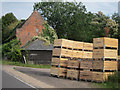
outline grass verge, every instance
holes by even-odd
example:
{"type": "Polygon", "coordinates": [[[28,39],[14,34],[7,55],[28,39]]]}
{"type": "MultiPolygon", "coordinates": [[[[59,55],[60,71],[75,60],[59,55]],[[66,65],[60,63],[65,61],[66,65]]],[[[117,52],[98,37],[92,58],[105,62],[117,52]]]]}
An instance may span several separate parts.
{"type": "Polygon", "coordinates": [[[8,61],[2,60],[4,61],[0,61],[1,64],[6,65],[10,65],[21,66],[25,67],[38,68],[43,68],[50,69],[52,67],[49,65],[39,65],[35,64],[37,65],[33,64],[26,64],[19,62],[8,61]]]}

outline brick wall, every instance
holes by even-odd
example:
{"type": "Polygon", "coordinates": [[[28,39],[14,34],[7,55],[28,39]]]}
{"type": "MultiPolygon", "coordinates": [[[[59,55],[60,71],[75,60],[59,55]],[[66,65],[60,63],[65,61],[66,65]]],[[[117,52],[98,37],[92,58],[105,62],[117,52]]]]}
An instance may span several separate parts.
{"type": "Polygon", "coordinates": [[[43,28],[44,30],[44,21],[42,17],[39,13],[40,12],[34,11],[24,24],[22,27],[16,30],[16,35],[18,40],[21,39],[22,46],[23,46],[35,36],[37,36],[39,32],[43,33],[42,30],[43,28]]]}

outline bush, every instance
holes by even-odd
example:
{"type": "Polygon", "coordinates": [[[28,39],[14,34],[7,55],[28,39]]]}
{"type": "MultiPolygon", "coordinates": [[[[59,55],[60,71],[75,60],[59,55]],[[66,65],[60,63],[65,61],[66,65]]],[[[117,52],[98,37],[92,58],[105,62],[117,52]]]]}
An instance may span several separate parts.
{"type": "Polygon", "coordinates": [[[13,39],[15,40],[12,40],[9,42],[2,45],[2,55],[3,57],[7,57],[7,59],[9,59],[13,61],[21,61],[22,59],[22,54],[21,50],[22,50],[20,47],[20,43],[21,45],[20,41],[16,40],[18,39],[13,39]]]}

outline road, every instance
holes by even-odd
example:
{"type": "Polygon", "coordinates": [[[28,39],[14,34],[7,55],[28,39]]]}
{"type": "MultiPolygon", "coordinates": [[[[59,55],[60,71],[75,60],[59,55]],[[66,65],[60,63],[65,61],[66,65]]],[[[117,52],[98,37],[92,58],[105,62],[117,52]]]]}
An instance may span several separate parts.
{"type": "Polygon", "coordinates": [[[18,79],[3,71],[2,72],[2,88],[32,88],[30,89],[35,90],[32,86],[28,85],[22,81],[18,79]]]}

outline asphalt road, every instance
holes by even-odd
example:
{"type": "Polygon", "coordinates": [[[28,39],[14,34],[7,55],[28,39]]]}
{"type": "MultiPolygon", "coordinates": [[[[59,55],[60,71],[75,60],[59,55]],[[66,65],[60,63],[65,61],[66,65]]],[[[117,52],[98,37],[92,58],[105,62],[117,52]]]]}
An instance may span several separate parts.
{"type": "Polygon", "coordinates": [[[2,72],[2,88],[31,88],[32,90],[36,90],[32,88],[34,87],[30,87],[32,86],[26,84],[26,83],[23,82],[18,79],[17,79],[14,77],[3,71],[2,72]]]}

